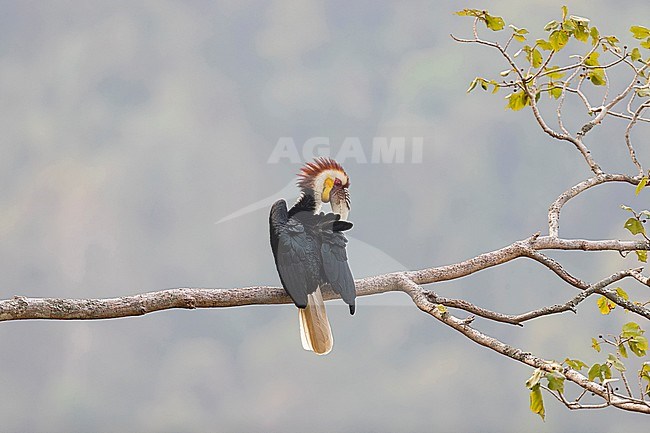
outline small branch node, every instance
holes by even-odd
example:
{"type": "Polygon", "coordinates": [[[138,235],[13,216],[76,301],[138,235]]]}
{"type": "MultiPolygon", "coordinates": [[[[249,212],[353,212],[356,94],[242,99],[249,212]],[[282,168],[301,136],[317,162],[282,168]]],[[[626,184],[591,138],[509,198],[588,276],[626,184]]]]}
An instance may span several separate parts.
{"type": "Polygon", "coordinates": [[[475,320],[475,316],[473,315],[471,315],[466,318],[462,320],[462,324],[466,326],[469,326],[475,320]]]}

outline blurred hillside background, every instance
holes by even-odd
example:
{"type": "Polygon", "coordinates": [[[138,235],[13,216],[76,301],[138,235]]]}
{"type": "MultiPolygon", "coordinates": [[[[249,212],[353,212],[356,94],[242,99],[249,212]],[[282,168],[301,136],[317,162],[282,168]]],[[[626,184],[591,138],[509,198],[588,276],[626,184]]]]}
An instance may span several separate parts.
{"type": "MultiPolygon", "coordinates": [[[[343,162],[352,182],[350,261],[355,277],[453,263],[545,230],[547,206],[564,190],[590,175],[585,164],[571,145],[552,141],[539,130],[528,111],[505,112],[504,94],[464,93],[475,75],[494,75],[508,67],[489,49],[453,43],[448,34],[471,35],[471,20],[451,15],[461,7],[482,7],[541,38],[543,24],[560,16],[560,1],[425,2],[285,0],[162,1],[1,1],[0,6],[0,288],[1,297],[113,297],[173,287],[236,287],[279,284],[268,242],[268,206],[222,222],[216,222],[253,203],[281,196],[302,163],[284,159],[267,162],[280,137],[292,137],[298,146],[313,137],[327,137],[334,157],[347,137],[357,137],[369,159],[374,137],[423,137],[422,163],[372,164],[350,158],[343,162]]],[[[320,432],[331,431],[627,431],[647,431],[648,418],[615,410],[568,412],[548,395],[546,424],[529,411],[525,382],[532,370],[475,345],[419,311],[401,293],[359,298],[356,316],[350,317],[340,301],[329,306],[336,346],[324,359],[301,350],[296,309],[289,305],[193,311],[167,311],[136,318],[90,322],[9,322],[0,324],[0,417],[3,431],[228,431],[320,432]]],[[[537,264],[520,260],[455,282],[436,285],[437,292],[513,313],[568,299],[574,291],[537,264]]],[[[530,323],[522,330],[475,321],[480,329],[548,359],[580,358],[591,364],[604,358],[590,349],[590,336],[615,331],[629,318],[618,309],[609,317],[601,317],[592,301],[573,314],[530,323]]],[[[563,212],[562,236],[590,238],[627,237],[621,203],[646,209],[647,193],[635,198],[631,186],[607,186],[572,201],[563,212]]],[[[589,17],[601,31],[631,42],[630,24],[649,25],[645,1],[596,1],[569,1],[570,13],[589,17]]],[[[634,173],[623,142],[625,123],[612,119],[589,135],[593,153],[606,170],[634,173]]],[[[590,282],[636,263],[614,253],[559,254],[569,271],[590,282]]],[[[647,127],[637,131],[639,158],[648,166],[647,127]]],[[[576,109],[568,123],[575,130],[585,113],[576,109]]],[[[649,296],[628,281],[623,286],[635,297],[649,296]]]]}

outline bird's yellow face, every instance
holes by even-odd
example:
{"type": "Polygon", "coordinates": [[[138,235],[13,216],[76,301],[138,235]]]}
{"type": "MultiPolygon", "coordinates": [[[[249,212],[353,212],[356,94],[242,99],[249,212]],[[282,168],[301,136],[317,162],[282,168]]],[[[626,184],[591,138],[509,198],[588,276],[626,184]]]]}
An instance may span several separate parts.
{"type": "Polygon", "coordinates": [[[343,188],[347,188],[349,181],[344,173],[331,170],[333,172],[328,174],[323,183],[323,188],[321,194],[321,200],[325,203],[330,202],[332,194],[335,194],[343,188]]]}
{"type": "Polygon", "coordinates": [[[321,200],[324,202],[329,202],[330,200],[331,191],[334,185],[334,181],[331,177],[327,177],[324,182],[324,187],[321,196],[321,200]]]}

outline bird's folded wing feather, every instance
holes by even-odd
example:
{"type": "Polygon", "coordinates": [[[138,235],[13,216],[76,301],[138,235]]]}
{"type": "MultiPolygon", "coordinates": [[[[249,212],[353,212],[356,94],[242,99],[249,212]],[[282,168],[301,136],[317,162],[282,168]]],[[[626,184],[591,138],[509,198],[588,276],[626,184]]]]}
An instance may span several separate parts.
{"type": "Polygon", "coordinates": [[[307,275],[308,269],[308,256],[309,240],[303,225],[297,219],[289,219],[285,200],[280,200],[272,206],[269,220],[270,228],[271,243],[277,269],[283,286],[296,305],[301,308],[305,308],[307,304],[307,295],[314,291],[317,287],[309,288],[307,275]]]}
{"type": "MultiPolygon", "coordinates": [[[[347,304],[354,305],[356,294],[353,277],[348,262],[346,247],[347,240],[342,232],[333,230],[337,226],[323,227],[322,234],[321,255],[326,281],[336,293],[340,295],[347,304]]],[[[335,221],[334,224],[343,223],[343,221],[335,221]]],[[[345,229],[352,227],[350,222],[349,226],[345,225],[345,229]]]]}

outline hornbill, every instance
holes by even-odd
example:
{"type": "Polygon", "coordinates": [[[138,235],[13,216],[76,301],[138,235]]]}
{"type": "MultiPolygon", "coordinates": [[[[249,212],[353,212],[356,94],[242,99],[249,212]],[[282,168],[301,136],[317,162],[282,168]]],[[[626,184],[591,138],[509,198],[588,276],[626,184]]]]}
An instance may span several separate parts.
{"type": "Polygon", "coordinates": [[[349,188],[350,182],[346,173],[336,161],[328,158],[319,158],[304,166],[298,175],[298,185],[301,190],[301,196],[289,210],[284,199],[279,200],[272,206],[269,219],[271,247],[282,285],[298,308],[302,347],[323,356],[332,350],[333,339],[322,295],[321,288],[328,286],[349,305],[350,314],[354,314],[356,294],[353,277],[347,262],[346,246],[347,240],[342,232],[352,228],[352,223],[346,220],[350,210],[349,188]],[[322,204],[330,202],[333,213],[321,213],[322,204]]]}

